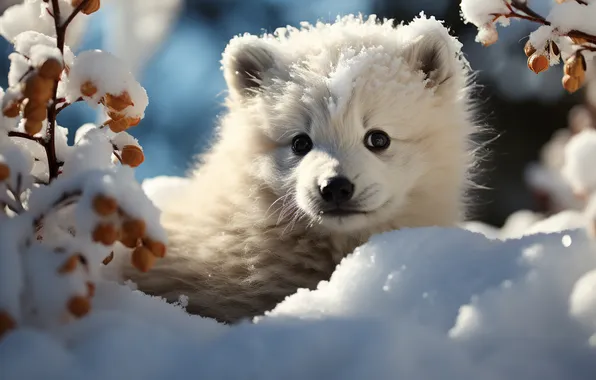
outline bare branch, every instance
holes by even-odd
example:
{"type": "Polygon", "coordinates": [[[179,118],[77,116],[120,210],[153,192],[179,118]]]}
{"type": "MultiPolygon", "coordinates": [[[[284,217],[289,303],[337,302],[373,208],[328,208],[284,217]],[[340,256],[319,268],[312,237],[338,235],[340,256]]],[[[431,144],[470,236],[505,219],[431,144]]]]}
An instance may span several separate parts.
{"type": "MultiPolygon", "coordinates": [[[[504,1],[510,12],[506,14],[491,14],[496,19],[500,17],[513,18],[517,18],[549,26],[552,24],[542,16],[529,7],[526,2],[518,0],[512,0],[511,3],[504,1]]],[[[561,35],[573,38],[580,38],[586,40],[591,43],[596,44],[596,36],[577,30],[572,30],[566,33],[562,33],[561,35]]],[[[581,4],[586,5],[587,3],[581,0],[576,1],[581,4]]]]}

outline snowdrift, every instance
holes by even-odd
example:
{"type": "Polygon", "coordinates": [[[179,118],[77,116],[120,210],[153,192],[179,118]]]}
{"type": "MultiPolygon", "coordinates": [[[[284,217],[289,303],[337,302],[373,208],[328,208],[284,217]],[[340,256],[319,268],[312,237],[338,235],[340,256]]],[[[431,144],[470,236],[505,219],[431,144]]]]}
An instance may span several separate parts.
{"type": "MultiPolygon", "coordinates": [[[[463,229],[429,228],[396,231],[375,236],[343,261],[329,282],[324,282],[314,291],[301,290],[255,321],[229,326],[184,313],[184,297],[176,306],[134,290],[134,286],[124,286],[106,281],[97,284],[93,314],[52,330],[17,329],[0,340],[0,376],[3,380],[46,379],[145,379],[201,378],[218,379],[477,379],[592,379],[596,371],[596,248],[583,229],[529,235],[518,239],[501,240],[463,229]]],[[[168,183],[154,180],[153,197],[168,189],[168,183]]]]}

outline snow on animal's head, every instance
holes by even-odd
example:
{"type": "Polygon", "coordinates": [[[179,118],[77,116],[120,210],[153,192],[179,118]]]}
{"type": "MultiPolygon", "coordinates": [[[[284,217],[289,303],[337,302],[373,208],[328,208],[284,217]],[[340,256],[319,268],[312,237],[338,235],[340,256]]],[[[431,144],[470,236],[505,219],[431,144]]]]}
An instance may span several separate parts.
{"type": "Polygon", "coordinates": [[[296,218],[336,231],[355,231],[369,228],[376,223],[385,223],[395,217],[412,213],[411,194],[418,191],[428,192],[429,176],[456,176],[463,181],[468,130],[466,81],[467,66],[460,54],[460,45],[437,20],[420,17],[408,24],[394,27],[391,19],[380,23],[373,16],[366,20],[348,15],[331,24],[304,25],[301,29],[285,28],[261,37],[246,35],[233,39],[224,52],[222,64],[229,91],[228,105],[232,114],[237,113],[255,142],[254,173],[280,198],[281,219],[296,218]]]}

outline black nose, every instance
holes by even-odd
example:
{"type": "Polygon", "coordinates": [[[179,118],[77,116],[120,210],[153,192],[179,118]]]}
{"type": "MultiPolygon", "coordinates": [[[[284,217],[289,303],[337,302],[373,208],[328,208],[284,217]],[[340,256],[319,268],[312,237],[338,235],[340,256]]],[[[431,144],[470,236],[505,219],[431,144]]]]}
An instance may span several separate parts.
{"type": "Polygon", "coordinates": [[[340,176],[329,178],[324,185],[320,186],[319,190],[322,197],[326,202],[332,202],[337,204],[349,201],[352,197],[354,193],[354,185],[347,178],[340,176]]]}

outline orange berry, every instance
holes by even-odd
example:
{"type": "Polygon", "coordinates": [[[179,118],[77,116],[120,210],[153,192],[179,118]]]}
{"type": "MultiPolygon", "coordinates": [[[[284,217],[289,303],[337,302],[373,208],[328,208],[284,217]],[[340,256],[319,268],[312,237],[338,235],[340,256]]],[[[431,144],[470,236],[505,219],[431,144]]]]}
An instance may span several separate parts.
{"type": "Polygon", "coordinates": [[[61,74],[63,70],[63,66],[62,62],[52,58],[50,58],[42,64],[38,71],[40,76],[44,78],[49,79],[56,81],[60,79],[61,74]]]}
{"type": "Polygon", "coordinates": [[[580,87],[581,83],[580,84],[580,79],[577,77],[573,77],[569,75],[564,75],[562,79],[562,84],[565,90],[567,90],[569,93],[573,93],[577,91],[580,87]]]}
{"type": "Polygon", "coordinates": [[[60,274],[64,274],[73,272],[76,268],[78,263],[80,262],[79,257],[78,255],[72,255],[65,261],[59,269],[58,271],[60,274]]]}
{"type": "Polygon", "coordinates": [[[135,238],[141,238],[145,235],[146,227],[145,221],[140,219],[130,219],[132,220],[127,220],[122,223],[122,229],[124,233],[130,237],[135,238]]]}
{"type": "Polygon", "coordinates": [[[33,100],[38,103],[42,103],[47,102],[51,97],[52,99],[54,84],[55,84],[54,80],[48,79],[43,77],[39,75],[30,75],[26,80],[24,86],[23,95],[31,100],[33,100]]]}
{"type": "Polygon", "coordinates": [[[97,92],[98,91],[96,86],[90,81],[86,81],[81,85],[80,90],[80,91],[83,96],[90,97],[94,96],[97,92]]]}
{"type": "Polygon", "coordinates": [[[138,243],[139,239],[131,236],[129,236],[123,233],[122,237],[121,237],[120,241],[125,247],[130,248],[134,248],[138,246],[138,243]]]}
{"type": "Polygon", "coordinates": [[[128,117],[126,118],[128,126],[130,127],[138,125],[140,123],[141,119],[140,117],[128,117]]]}
{"type": "Polygon", "coordinates": [[[0,337],[1,337],[8,332],[15,329],[17,326],[16,321],[5,311],[0,311],[0,337]]]}
{"type": "Polygon", "coordinates": [[[147,272],[151,269],[155,262],[156,258],[150,250],[143,246],[139,246],[133,250],[131,258],[133,266],[142,272],[147,272]]]}
{"type": "Polygon", "coordinates": [[[528,58],[529,57],[531,56],[536,52],[536,48],[531,44],[529,40],[528,40],[525,45],[524,48],[524,52],[528,58]]]}
{"type": "Polygon", "coordinates": [[[527,62],[528,66],[529,69],[535,73],[538,74],[545,71],[549,68],[549,61],[547,57],[543,55],[535,53],[529,57],[527,62]]]}
{"type": "MultiPolygon", "coordinates": [[[[81,10],[81,12],[88,15],[93,13],[97,11],[100,7],[100,0],[89,0],[81,10]]],[[[72,6],[76,8],[77,7],[84,1],[82,0],[71,0],[71,2],[72,6]]]]}
{"type": "Polygon", "coordinates": [[[45,103],[37,103],[33,101],[29,100],[25,106],[23,112],[24,116],[27,120],[31,120],[33,122],[40,122],[44,121],[47,117],[47,108],[45,103]]]}
{"type": "Polygon", "coordinates": [[[9,104],[4,108],[3,109],[3,115],[6,117],[13,118],[18,116],[20,112],[20,106],[21,106],[20,102],[13,102],[9,104]]]}
{"type": "Polygon", "coordinates": [[[118,236],[118,232],[114,225],[110,223],[100,223],[95,228],[92,235],[93,241],[101,243],[107,246],[111,245],[117,240],[118,236]]]}
{"type": "Polygon", "coordinates": [[[105,95],[105,105],[112,110],[118,112],[122,111],[129,106],[135,105],[131,98],[128,92],[125,91],[121,94],[116,96],[109,93],[105,95]]]}
{"type": "Polygon", "coordinates": [[[479,42],[485,47],[487,47],[494,44],[498,41],[499,37],[498,33],[494,25],[490,24],[480,28],[479,31],[478,37],[480,37],[479,42]]]}
{"type": "Polygon", "coordinates": [[[0,163],[0,181],[4,181],[10,177],[10,175],[11,171],[9,166],[4,163],[0,163]]]}
{"type": "Polygon", "coordinates": [[[569,75],[574,77],[578,77],[585,73],[587,67],[585,59],[581,53],[570,56],[565,62],[564,69],[564,74],[569,75]]]}
{"type": "Polygon", "coordinates": [[[138,244],[139,246],[139,238],[140,237],[135,234],[132,235],[128,233],[128,231],[124,229],[122,229],[122,234],[120,237],[120,243],[126,247],[129,248],[135,248],[138,244]]]}
{"type": "Polygon", "coordinates": [[[117,121],[125,117],[124,116],[124,115],[120,113],[113,111],[112,111],[108,109],[107,113],[110,118],[115,121],[117,121]]]}
{"type": "Polygon", "coordinates": [[[144,155],[142,150],[138,147],[134,145],[125,145],[121,151],[121,155],[122,163],[129,166],[134,167],[138,167],[144,160],[144,155]]]}
{"type": "Polygon", "coordinates": [[[38,121],[32,120],[27,119],[25,122],[24,128],[26,132],[30,135],[34,135],[42,131],[43,126],[43,122],[42,121],[38,121]]]}
{"type": "Polygon", "coordinates": [[[156,257],[161,258],[165,257],[166,253],[166,247],[164,243],[157,241],[155,241],[147,237],[143,239],[143,245],[153,253],[156,257]]]}
{"type": "Polygon", "coordinates": [[[112,130],[114,133],[118,133],[126,130],[129,126],[127,121],[126,118],[121,118],[117,120],[112,120],[108,121],[108,125],[111,131],[112,130]]]}
{"type": "Polygon", "coordinates": [[[90,0],[85,8],[83,12],[84,13],[88,15],[97,11],[100,7],[100,0],[90,0]]]}
{"type": "Polygon", "coordinates": [[[96,213],[101,216],[107,216],[112,214],[116,212],[118,208],[117,200],[111,197],[99,194],[93,200],[93,208],[96,213]]]}
{"type": "Polygon", "coordinates": [[[84,316],[89,312],[91,308],[91,304],[88,298],[81,296],[74,296],[69,299],[67,303],[67,307],[70,313],[74,315],[75,317],[80,318],[84,316]]]}

